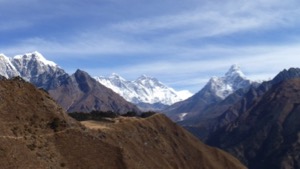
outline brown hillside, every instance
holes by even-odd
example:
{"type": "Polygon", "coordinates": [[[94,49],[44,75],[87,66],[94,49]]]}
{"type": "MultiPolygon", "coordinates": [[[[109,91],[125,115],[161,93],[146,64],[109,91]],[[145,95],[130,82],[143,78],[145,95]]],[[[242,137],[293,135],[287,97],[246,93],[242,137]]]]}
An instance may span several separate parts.
{"type": "Polygon", "coordinates": [[[159,114],[150,117],[146,119],[130,118],[121,117],[113,120],[113,123],[107,122],[86,121],[82,122],[86,127],[97,130],[98,137],[105,142],[110,143],[121,148],[123,157],[127,168],[135,168],[137,169],[142,168],[155,169],[160,168],[167,169],[171,169],[175,168],[182,169],[186,168],[191,169],[229,169],[244,168],[241,163],[232,156],[218,149],[207,146],[202,143],[196,138],[181,127],[177,125],[163,115],[159,114]]]}
{"type": "Polygon", "coordinates": [[[18,78],[13,80],[0,80],[0,169],[57,169],[61,168],[78,169],[101,169],[164,168],[228,168],[232,169],[239,168],[245,168],[235,159],[231,156],[219,150],[205,146],[189,134],[163,116],[155,116],[144,120],[132,119],[118,119],[119,123],[104,123],[108,128],[93,132],[83,126],[66,115],[63,111],[49,96],[46,92],[37,89],[32,85],[18,78]]]}
{"type": "Polygon", "coordinates": [[[103,142],[83,131],[78,123],[67,116],[62,110],[44,91],[38,90],[32,85],[19,79],[9,80],[0,81],[0,146],[0,169],[16,169],[18,168],[23,169],[36,168],[40,169],[57,168],[105,168],[108,166],[112,168],[124,168],[122,157],[120,154],[121,149],[103,142]]]}

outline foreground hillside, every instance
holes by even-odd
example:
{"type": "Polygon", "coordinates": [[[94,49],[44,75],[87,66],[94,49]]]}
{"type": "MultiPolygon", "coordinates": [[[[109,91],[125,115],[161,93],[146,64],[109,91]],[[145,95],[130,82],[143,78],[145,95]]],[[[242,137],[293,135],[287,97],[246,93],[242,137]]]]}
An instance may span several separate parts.
{"type": "Polygon", "coordinates": [[[52,168],[88,168],[105,168],[109,166],[112,168],[123,168],[124,165],[120,154],[121,150],[120,148],[98,140],[88,133],[84,132],[76,121],[70,119],[54,101],[50,98],[48,94],[43,91],[37,90],[34,86],[19,79],[5,80],[0,81],[0,132],[0,164],[1,168],[9,168],[13,169],[18,168],[37,168],[41,169],[52,168]]]}
{"type": "Polygon", "coordinates": [[[132,168],[228,168],[232,169],[245,168],[235,158],[220,150],[206,146],[201,143],[187,132],[170,121],[162,115],[157,115],[144,120],[132,119],[119,119],[119,122],[109,123],[105,123],[107,127],[103,126],[99,129],[93,132],[87,129],[77,122],[66,115],[63,111],[49,96],[46,92],[37,89],[32,85],[16,77],[14,80],[1,80],[0,83],[0,151],[0,165],[2,169],[11,168],[68,168],[73,169],[80,168],[84,169],[103,168],[105,169],[132,168]]]}
{"type": "Polygon", "coordinates": [[[98,132],[96,132],[102,140],[106,142],[122,148],[122,154],[127,168],[184,168],[207,169],[225,169],[244,168],[237,159],[218,149],[207,146],[202,143],[195,137],[179,126],[174,123],[165,116],[160,114],[157,114],[145,119],[120,117],[110,122],[106,122],[86,121],[82,122],[85,126],[98,132]]]}

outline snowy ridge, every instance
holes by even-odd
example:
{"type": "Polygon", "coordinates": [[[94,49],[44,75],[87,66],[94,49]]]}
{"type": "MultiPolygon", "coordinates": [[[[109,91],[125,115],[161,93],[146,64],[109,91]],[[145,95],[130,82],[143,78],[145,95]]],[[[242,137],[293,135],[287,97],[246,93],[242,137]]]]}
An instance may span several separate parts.
{"type": "Polygon", "coordinates": [[[17,76],[21,75],[19,73],[11,62],[9,58],[3,54],[0,54],[0,74],[5,77],[8,78],[14,77],[17,76]]]}
{"type": "Polygon", "coordinates": [[[59,68],[56,63],[53,62],[46,59],[45,58],[43,55],[36,51],[35,52],[29,53],[27,53],[23,55],[17,55],[10,59],[12,63],[16,69],[20,74],[21,77],[29,81],[44,73],[50,73],[50,74],[54,72],[59,68]]]}
{"type": "Polygon", "coordinates": [[[23,55],[17,55],[11,58],[4,55],[5,54],[0,54],[0,75],[4,76],[7,78],[11,78],[16,76],[20,76],[25,79],[29,81],[33,78],[36,78],[37,76],[42,74],[46,72],[48,73],[52,73],[56,71],[58,67],[57,64],[44,58],[44,56],[38,52],[36,51],[31,53],[27,53],[23,55]]]}
{"type": "Polygon", "coordinates": [[[246,77],[243,73],[238,65],[232,65],[229,70],[225,75],[224,77],[212,77],[208,83],[207,86],[210,88],[211,92],[222,99],[225,99],[226,97],[234,92],[239,89],[248,87],[250,86],[252,82],[248,79],[246,77]]]}
{"type": "Polygon", "coordinates": [[[35,51],[31,53],[27,53],[23,55],[17,55],[12,58],[15,60],[24,60],[26,61],[35,60],[45,65],[51,66],[52,67],[56,67],[57,65],[57,64],[53,62],[46,59],[45,58],[42,54],[36,51],[35,51]]]}
{"type": "Polygon", "coordinates": [[[170,105],[176,102],[186,99],[193,94],[188,91],[180,91],[178,92],[171,88],[166,86],[155,78],[149,77],[145,75],[140,76],[140,77],[133,81],[129,81],[114,73],[110,76],[106,78],[107,77],[94,77],[98,82],[111,89],[120,95],[128,101],[136,104],[141,103],[147,103],[151,104],[160,103],[167,105],[170,105]]]}

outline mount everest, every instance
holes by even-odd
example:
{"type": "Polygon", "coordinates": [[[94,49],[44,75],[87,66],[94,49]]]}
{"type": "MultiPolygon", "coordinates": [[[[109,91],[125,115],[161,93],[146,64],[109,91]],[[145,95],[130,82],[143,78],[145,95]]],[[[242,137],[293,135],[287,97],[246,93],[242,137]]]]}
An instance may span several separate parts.
{"type": "MultiPolygon", "coordinates": [[[[108,77],[94,77],[98,82],[111,89],[120,95],[128,101],[138,105],[142,108],[144,104],[153,105],[158,105],[156,104],[170,105],[175,103],[186,99],[193,95],[189,91],[183,90],[185,91],[176,91],[172,88],[168,87],[161,82],[154,78],[143,75],[133,81],[129,81],[114,73],[108,77]]],[[[155,109],[155,106],[152,106],[152,109],[155,109]]]]}

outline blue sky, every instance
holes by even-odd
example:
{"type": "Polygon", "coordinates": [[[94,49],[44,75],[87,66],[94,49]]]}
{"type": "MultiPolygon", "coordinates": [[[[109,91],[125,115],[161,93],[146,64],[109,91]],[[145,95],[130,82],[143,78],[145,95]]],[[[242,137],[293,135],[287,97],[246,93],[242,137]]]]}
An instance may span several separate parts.
{"type": "Polygon", "coordinates": [[[49,1],[41,0],[0,0],[0,53],[10,56],[35,51],[39,51],[49,60],[56,62],[69,73],[73,73],[78,68],[85,70],[93,76],[108,75],[114,72],[129,80],[133,80],[142,74],[155,77],[166,84],[178,90],[185,89],[195,92],[201,89],[211,76],[222,76],[232,64],[239,64],[246,75],[252,79],[267,79],[271,78],[284,68],[299,67],[300,63],[300,1],[296,0],[247,0],[126,0],[53,0],[49,1]]]}

